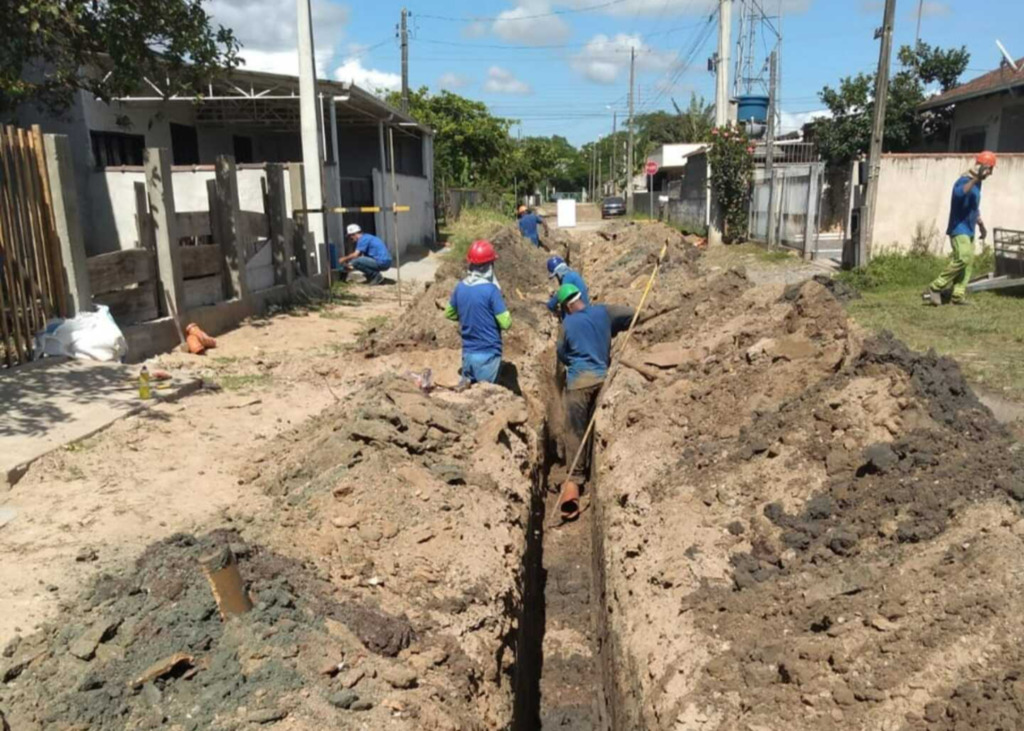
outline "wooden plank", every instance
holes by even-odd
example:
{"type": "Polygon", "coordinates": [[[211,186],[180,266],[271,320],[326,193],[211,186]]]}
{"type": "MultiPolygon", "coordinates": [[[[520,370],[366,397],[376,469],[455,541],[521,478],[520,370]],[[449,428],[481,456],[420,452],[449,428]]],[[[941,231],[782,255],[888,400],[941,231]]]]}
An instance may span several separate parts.
{"type": "Polygon", "coordinates": [[[210,215],[208,211],[195,211],[191,212],[180,212],[176,214],[177,220],[177,233],[180,238],[193,237],[198,238],[212,235],[210,219],[210,215]]]}
{"type": "Polygon", "coordinates": [[[60,260],[59,247],[54,250],[57,243],[41,133],[40,126],[36,125],[25,134],[29,145],[31,167],[33,171],[33,186],[35,194],[35,205],[38,211],[41,237],[38,248],[42,256],[42,267],[45,274],[45,286],[51,309],[51,316],[66,317],[67,307],[65,299],[61,294],[63,279],[59,264],[60,260]]]}
{"type": "Polygon", "coordinates": [[[28,281],[32,294],[32,309],[35,316],[35,332],[41,330],[50,314],[43,269],[39,248],[39,243],[43,237],[38,212],[34,204],[36,196],[33,173],[27,153],[27,145],[25,131],[19,128],[15,132],[17,143],[17,163],[21,196],[20,207],[24,218],[27,235],[25,242],[26,261],[21,264],[27,273],[28,281]]]}
{"type": "Polygon", "coordinates": [[[11,260],[12,275],[14,279],[15,294],[20,298],[19,305],[23,322],[27,330],[26,349],[30,348],[29,342],[36,325],[32,303],[31,288],[26,288],[27,281],[26,272],[28,257],[26,246],[30,233],[27,229],[27,223],[21,203],[23,199],[17,141],[14,129],[9,127],[4,129],[4,138],[7,155],[7,167],[4,178],[8,183],[8,189],[10,193],[10,214],[12,223],[14,255],[11,260]]]}
{"type": "Polygon", "coordinates": [[[217,243],[212,245],[182,246],[180,252],[183,277],[185,280],[221,274],[222,258],[220,247],[217,243]]]}
{"type": "MultiPolygon", "coordinates": [[[[250,243],[255,239],[266,239],[270,237],[269,218],[263,213],[243,210],[239,212],[239,227],[240,233],[244,240],[250,243]]],[[[245,253],[251,255],[251,250],[245,253]]]]}
{"type": "Polygon", "coordinates": [[[98,294],[94,294],[93,301],[97,304],[103,304],[110,308],[111,314],[119,325],[128,325],[153,320],[159,317],[157,302],[157,281],[153,279],[140,284],[136,287],[98,294]]]}
{"type": "Polygon", "coordinates": [[[224,300],[223,286],[221,276],[219,274],[195,279],[186,280],[184,284],[184,299],[186,311],[194,308],[217,303],[224,300]]]}
{"type": "Polygon", "coordinates": [[[86,262],[91,286],[94,295],[115,291],[141,283],[157,279],[156,259],[153,252],[141,248],[108,253],[88,258],[86,262]]]}
{"type": "Polygon", "coordinates": [[[2,196],[2,208],[4,252],[6,284],[11,298],[11,313],[17,353],[19,362],[28,362],[30,350],[31,324],[28,318],[25,293],[18,272],[17,261],[21,255],[19,222],[15,209],[15,190],[14,169],[11,158],[13,151],[7,127],[0,127],[0,179],[6,184],[0,185],[2,196]]]}
{"type": "Polygon", "coordinates": [[[134,190],[136,210],[136,222],[139,240],[139,247],[154,252],[156,248],[155,235],[152,218],[148,206],[148,199],[145,182],[134,182],[134,190]]]}

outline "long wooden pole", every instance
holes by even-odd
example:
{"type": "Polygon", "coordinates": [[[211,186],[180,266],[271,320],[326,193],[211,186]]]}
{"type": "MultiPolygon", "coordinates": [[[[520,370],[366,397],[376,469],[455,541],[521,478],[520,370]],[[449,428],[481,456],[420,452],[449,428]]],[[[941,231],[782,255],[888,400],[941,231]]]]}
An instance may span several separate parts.
{"type": "Polygon", "coordinates": [[[391,201],[394,223],[393,228],[395,236],[396,270],[396,274],[398,293],[398,301],[400,308],[402,305],[401,270],[400,239],[399,234],[397,200],[397,190],[395,174],[396,162],[394,152],[394,145],[393,128],[389,126],[390,173],[391,185],[391,201]]]}

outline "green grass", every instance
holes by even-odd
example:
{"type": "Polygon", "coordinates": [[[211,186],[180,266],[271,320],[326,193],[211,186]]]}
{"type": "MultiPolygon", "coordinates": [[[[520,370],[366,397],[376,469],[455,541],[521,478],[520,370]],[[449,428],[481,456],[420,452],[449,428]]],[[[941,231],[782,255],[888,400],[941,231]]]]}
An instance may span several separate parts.
{"type": "Polygon", "coordinates": [[[272,378],[269,374],[239,374],[233,375],[227,374],[219,377],[218,382],[223,389],[231,391],[245,390],[269,384],[272,378]]]}
{"type": "Polygon", "coordinates": [[[720,266],[733,266],[751,263],[751,260],[771,266],[800,265],[803,261],[791,251],[784,249],[769,249],[760,244],[749,242],[711,247],[707,250],[708,262],[720,266]]]}
{"type": "MultiPolygon", "coordinates": [[[[849,302],[848,310],[855,320],[872,331],[889,330],[913,348],[922,351],[933,347],[937,353],[953,357],[959,362],[966,376],[974,383],[1017,401],[1024,401],[1024,300],[1019,291],[981,292],[968,295],[969,307],[946,305],[938,308],[923,304],[920,296],[927,285],[943,268],[947,259],[930,255],[914,254],[884,254],[878,256],[864,269],[840,273],[837,278],[860,290],[864,298],[849,302]]],[[[993,263],[992,251],[985,251],[975,259],[974,274],[981,274],[991,270],[993,263]]]]}
{"type": "Polygon", "coordinates": [[[450,247],[450,255],[459,259],[464,258],[472,242],[480,238],[489,238],[503,226],[514,223],[515,219],[491,208],[481,206],[466,209],[461,214],[458,220],[452,223],[445,233],[450,247]]]}

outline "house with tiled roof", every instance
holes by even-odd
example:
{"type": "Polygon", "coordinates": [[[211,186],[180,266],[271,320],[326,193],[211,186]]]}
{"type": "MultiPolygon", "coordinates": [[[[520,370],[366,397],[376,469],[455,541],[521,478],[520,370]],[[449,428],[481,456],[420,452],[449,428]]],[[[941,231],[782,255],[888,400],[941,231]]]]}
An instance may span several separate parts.
{"type": "Polygon", "coordinates": [[[922,111],[934,110],[952,106],[954,110],[949,145],[949,152],[976,152],[987,149],[997,152],[1024,152],[1024,58],[1015,62],[1015,68],[1005,61],[999,68],[927,100],[918,108],[922,111]]]}

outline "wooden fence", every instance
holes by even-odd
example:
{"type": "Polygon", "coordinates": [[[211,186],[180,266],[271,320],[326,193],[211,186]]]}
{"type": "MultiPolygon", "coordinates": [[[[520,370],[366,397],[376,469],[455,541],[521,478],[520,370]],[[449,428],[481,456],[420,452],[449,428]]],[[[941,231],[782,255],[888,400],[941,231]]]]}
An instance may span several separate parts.
{"type": "Polygon", "coordinates": [[[32,356],[34,335],[43,329],[48,318],[66,316],[67,304],[60,245],[55,228],[51,192],[40,129],[34,126],[31,131],[12,127],[0,127],[0,331],[2,358],[5,366],[27,362],[32,356]]]}

